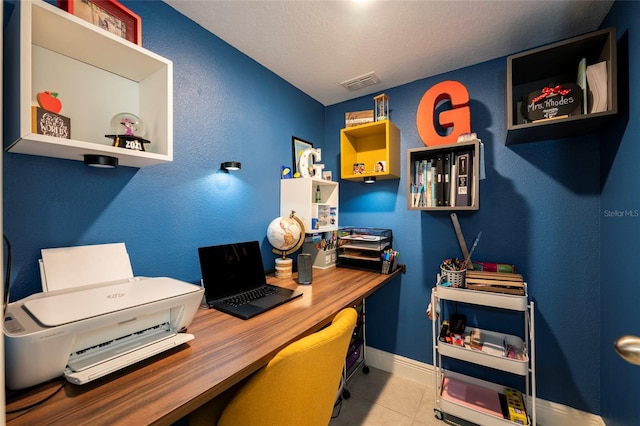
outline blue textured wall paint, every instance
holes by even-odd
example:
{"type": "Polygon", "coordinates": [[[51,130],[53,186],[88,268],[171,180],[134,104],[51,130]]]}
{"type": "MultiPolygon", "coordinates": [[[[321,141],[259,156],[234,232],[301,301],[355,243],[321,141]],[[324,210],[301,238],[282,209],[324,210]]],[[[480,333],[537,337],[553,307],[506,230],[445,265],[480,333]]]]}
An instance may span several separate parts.
{"type": "Polygon", "coordinates": [[[638,186],[640,171],[636,163],[640,157],[640,124],[636,118],[640,113],[640,36],[639,32],[640,2],[616,2],[603,26],[616,26],[618,38],[618,77],[619,113],[614,124],[602,141],[602,186],[600,219],[601,223],[601,262],[600,266],[601,284],[602,327],[600,340],[602,413],[607,425],[614,426],[636,425],[640,416],[640,367],[626,362],[615,353],[613,343],[621,335],[640,335],[640,317],[639,313],[640,293],[637,270],[638,260],[638,243],[640,235],[640,194],[638,186]]]}
{"type": "MultiPolygon", "coordinates": [[[[537,379],[539,396],[590,412],[599,413],[599,353],[592,341],[599,335],[598,197],[599,189],[599,151],[597,138],[589,137],[505,147],[504,88],[506,60],[499,59],[384,91],[390,96],[391,118],[401,131],[401,149],[404,172],[406,149],[423,146],[417,132],[414,116],[423,93],[436,83],[448,79],[460,81],[468,88],[471,98],[472,128],[485,143],[487,179],[480,184],[480,210],[476,212],[457,212],[468,246],[480,231],[484,233],[474,255],[474,259],[514,263],[529,283],[530,295],[537,301],[537,379]],[[561,327],[572,317],[581,319],[570,327],[561,327]]],[[[424,313],[441,259],[461,255],[449,214],[406,211],[406,179],[403,175],[399,182],[382,181],[372,186],[349,182],[341,183],[341,223],[393,228],[394,242],[409,270],[400,284],[390,286],[369,298],[368,344],[383,350],[431,363],[432,359],[430,323],[424,313]],[[385,194],[398,192],[394,203],[387,201],[375,211],[369,208],[385,194]],[[399,306],[388,300],[398,301],[399,306]]],[[[327,107],[327,149],[339,130],[344,112],[373,107],[372,97],[365,98],[327,107]]],[[[487,321],[500,321],[477,316],[480,326],[490,329],[487,321]]]]}
{"type": "MultiPolygon", "coordinates": [[[[236,240],[261,239],[267,268],[271,266],[270,246],[264,241],[265,227],[278,212],[279,166],[290,163],[292,134],[323,148],[323,164],[339,176],[339,130],[344,124],[344,112],[373,108],[372,95],[326,108],[161,2],[126,2],[143,20],[143,46],[174,61],[174,163],[142,169],[121,168],[111,171],[89,169],[79,162],[13,154],[4,154],[4,230],[14,245],[12,301],[39,290],[40,283],[37,266],[40,248],[125,241],[136,275],[169,276],[191,282],[200,280],[196,247],[236,240]],[[220,161],[241,160],[244,169],[229,175],[216,173],[220,161]]],[[[615,261],[633,265],[639,220],[604,217],[604,209],[639,209],[637,191],[628,191],[629,175],[634,183],[638,173],[631,162],[638,156],[636,124],[621,123],[621,142],[603,139],[603,159],[597,136],[505,147],[504,90],[506,60],[501,59],[389,89],[392,121],[401,129],[401,161],[404,174],[406,149],[422,146],[415,125],[415,113],[422,94],[437,82],[452,78],[466,84],[471,96],[472,128],[486,144],[487,179],[481,183],[480,211],[457,213],[468,243],[482,230],[483,236],[474,258],[514,263],[525,276],[536,304],[538,397],[605,416],[611,424],[628,425],[638,418],[638,368],[624,363],[611,350],[611,342],[623,333],[640,335],[636,316],[638,292],[631,269],[618,271],[614,285],[607,278],[615,261]]],[[[406,211],[406,178],[368,185],[340,180],[340,225],[392,227],[396,246],[409,270],[368,299],[368,345],[417,360],[432,363],[431,326],[424,313],[440,260],[460,254],[449,214],[406,211]]],[[[616,3],[606,25],[633,26],[640,6],[633,2],[616,3]]],[[[630,73],[638,76],[638,36],[630,33],[630,73]]],[[[472,321],[501,321],[483,312],[469,315],[472,321]]],[[[638,94],[638,83],[631,83],[630,92],[638,94]]],[[[631,114],[639,109],[635,99],[630,106],[631,114]]]]}
{"type": "Polygon", "coordinates": [[[140,15],[143,21],[143,46],[173,61],[174,67],[174,162],[142,169],[125,168],[98,170],[86,167],[80,162],[6,153],[4,157],[4,231],[13,244],[14,263],[12,289],[12,301],[39,290],[40,281],[37,263],[42,248],[125,241],[135,274],[142,276],[168,276],[195,283],[201,279],[196,247],[227,242],[257,239],[261,241],[266,267],[273,269],[273,255],[265,237],[267,224],[279,214],[279,186],[280,164],[291,164],[291,135],[322,145],[324,137],[324,107],[320,104],[162,2],[126,2],[127,6],[140,15]],[[242,170],[229,174],[217,173],[220,163],[229,160],[242,161],[242,170]]]}

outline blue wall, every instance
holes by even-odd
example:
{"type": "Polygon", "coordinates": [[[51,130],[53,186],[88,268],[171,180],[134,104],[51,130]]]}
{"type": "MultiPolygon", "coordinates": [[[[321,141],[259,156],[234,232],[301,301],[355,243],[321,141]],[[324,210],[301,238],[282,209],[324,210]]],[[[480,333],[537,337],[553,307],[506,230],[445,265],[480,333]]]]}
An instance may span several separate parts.
{"type": "MultiPolygon", "coordinates": [[[[290,163],[292,134],[322,147],[325,168],[339,174],[339,131],[344,125],[344,112],[373,108],[372,95],[326,108],[161,2],[124,2],[143,18],[143,46],[174,61],[174,162],[142,169],[93,170],[78,162],[14,154],[4,154],[4,231],[13,243],[15,276],[12,281],[12,301],[38,291],[40,284],[37,263],[40,248],[125,241],[136,275],[169,276],[195,283],[200,277],[196,248],[236,240],[261,239],[267,268],[272,266],[270,248],[264,239],[267,224],[279,213],[279,166],[290,163]],[[229,175],[216,173],[220,161],[241,160],[244,169],[229,175]]],[[[612,354],[611,341],[622,333],[640,334],[628,314],[639,295],[632,290],[631,270],[622,273],[627,294],[608,291],[609,286],[619,287],[621,283],[600,282],[600,276],[609,277],[609,264],[618,257],[633,262],[632,239],[637,234],[638,220],[603,220],[603,209],[638,209],[637,191],[620,192],[636,181],[638,172],[630,172],[626,163],[638,155],[631,126],[620,125],[624,138],[602,151],[598,135],[505,147],[506,129],[504,105],[506,62],[503,58],[386,90],[390,98],[391,118],[401,131],[402,171],[406,173],[405,150],[422,146],[414,123],[418,104],[425,91],[442,80],[458,80],[468,88],[471,98],[472,129],[484,141],[487,179],[480,183],[480,211],[457,213],[468,244],[481,230],[483,234],[474,259],[513,263],[525,277],[536,306],[537,396],[592,413],[621,416],[617,392],[630,393],[628,401],[638,401],[637,384],[613,382],[618,370],[628,377],[639,374],[612,354]],[[634,327],[622,329],[625,319],[634,327]],[[609,167],[600,167],[612,156],[609,167]]],[[[368,345],[423,362],[432,363],[431,326],[424,313],[441,259],[461,255],[448,213],[406,211],[406,177],[399,180],[381,181],[372,186],[340,180],[340,225],[390,227],[408,273],[393,281],[368,300],[368,345]]],[[[638,4],[615,3],[608,25],[616,25],[638,15],[638,4]]],[[[522,322],[511,318],[504,327],[518,330],[522,322]]],[[[485,311],[476,317],[470,314],[471,321],[484,321],[485,311]]],[[[621,417],[618,424],[632,424],[621,417]]]]}
{"type": "MultiPolygon", "coordinates": [[[[475,260],[499,261],[514,264],[527,280],[530,294],[536,301],[537,384],[540,397],[591,412],[599,411],[599,349],[594,343],[599,335],[599,174],[598,139],[593,137],[505,146],[506,130],[504,105],[506,60],[499,59],[384,91],[390,96],[391,118],[401,131],[401,151],[403,160],[407,149],[422,146],[415,124],[417,106],[426,90],[442,80],[458,80],[466,86],[471,96],[472,131],[476,132],[485,144],[486,179],[480,183],[480,210],[476,212],[459,212],[458,217],[469,246],[478,232],[484,233],[474,255],[475,260]],[[580,318],[568,325],[568,318],[580,318]]],[[[380,182],[373,186],[349,182],[341,183],[341,224],[350,222],[371,226],[387,226],[393,228],[395,245],[409,268],[400,285],[390,286],[369,299],[368,343],[383,350],[432,363],[430,324],[424,314],[441,259],[461,256],[449,213],[407,211],[406,206],[406,176],[398,181],[380,182]]],[[[372,99],[367,98],[327,107],[326,149],[335,147],[344,112],[372,108],[372,99]]],[[[514,320],[512,326],[522,329],[522,322],[514,320]]],[[[474,316],[474,321],[484,321],[483,315],[474,316]]]]}
{"type": "Polygon", "coordinates": [[[619,99],[620,111],[613,126],[603,135],[601,145],[601,264],[601,375],[602,415],[608,426],[637,425],[640,415],[640,366],[628,364],[613,351],[613,342],[622,335],[640,336],[640,320],[638,305],[640,301],[640,288],[636,269],[638,262],[637,246],[640,234],[640,193],[638,186],[640,171],[636,163],[640,156],[640,145],[637,140],[640,133],[640,124],[636,118],[640,113],[640,35],[639,30],[640,2],[616,2],[603,26],[616,26],[618,34],[619,99]]]}
{"type": "MultiPolygon", "coordinates": [[[[42,248],[125,241],[135,274],[141,276],[169,276],[195,283],[200,281],[197,247],[253,239],[264,240],[267,226],[279,213],[279,186],[280,164],[291,164],[291,135],[320,143],[324,138],[324,107],[162,2],[132,2],[126,4],[142,17],[144,47],[174,62],[174,162],[141,169],[123,167],[113,170],[100,170],[87,167],[80,162],[8,153],[4,154],[4,232],[12,242],[14,259],[11,299],[16,300],[38,290],[40,281],[37,263],[42,248]],[[243,169],[231,174],[218,173],[221,161],[241,160],[243,169]]],[[[265,267],[273,269],[272,247],[264,243],[265,267]]]]}

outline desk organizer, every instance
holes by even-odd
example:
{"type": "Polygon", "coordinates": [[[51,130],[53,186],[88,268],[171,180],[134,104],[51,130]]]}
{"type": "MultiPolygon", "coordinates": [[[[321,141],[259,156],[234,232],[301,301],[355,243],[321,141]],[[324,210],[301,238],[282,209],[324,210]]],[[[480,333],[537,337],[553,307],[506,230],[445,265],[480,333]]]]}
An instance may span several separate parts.
{"type": "Polygon", "coordinates": [[[329,232],[306,234],[302,249],[302,253],[307,253],[311,255],[313,268],[324,269],[336,266],[336,256],[337,236],[336,231],[329,231],[329,232]]]}
{"type": "Polygon", "coordinates": [[[342,227],[338,231],[337,266],[351,268],[368,270],[380,273],[388,274],[393,272],[397,266],[397,258],[391,262],[387,262],[383,258],[384,251],[392,249],[392,231],[388,229],[360,227],[342,227]]]}

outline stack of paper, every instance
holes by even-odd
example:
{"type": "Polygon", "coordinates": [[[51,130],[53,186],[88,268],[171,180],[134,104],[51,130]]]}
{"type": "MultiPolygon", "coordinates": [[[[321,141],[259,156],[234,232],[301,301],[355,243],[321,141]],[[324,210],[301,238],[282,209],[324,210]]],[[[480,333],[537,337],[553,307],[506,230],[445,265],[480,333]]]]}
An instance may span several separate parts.
{"type": "Polygon", "coordinates": [[[586,73],[591,103],[590,113],[595,113],[605,111],[607,110],[607,65],[605,60],[596,64],[587,66],[586,73]]]}

